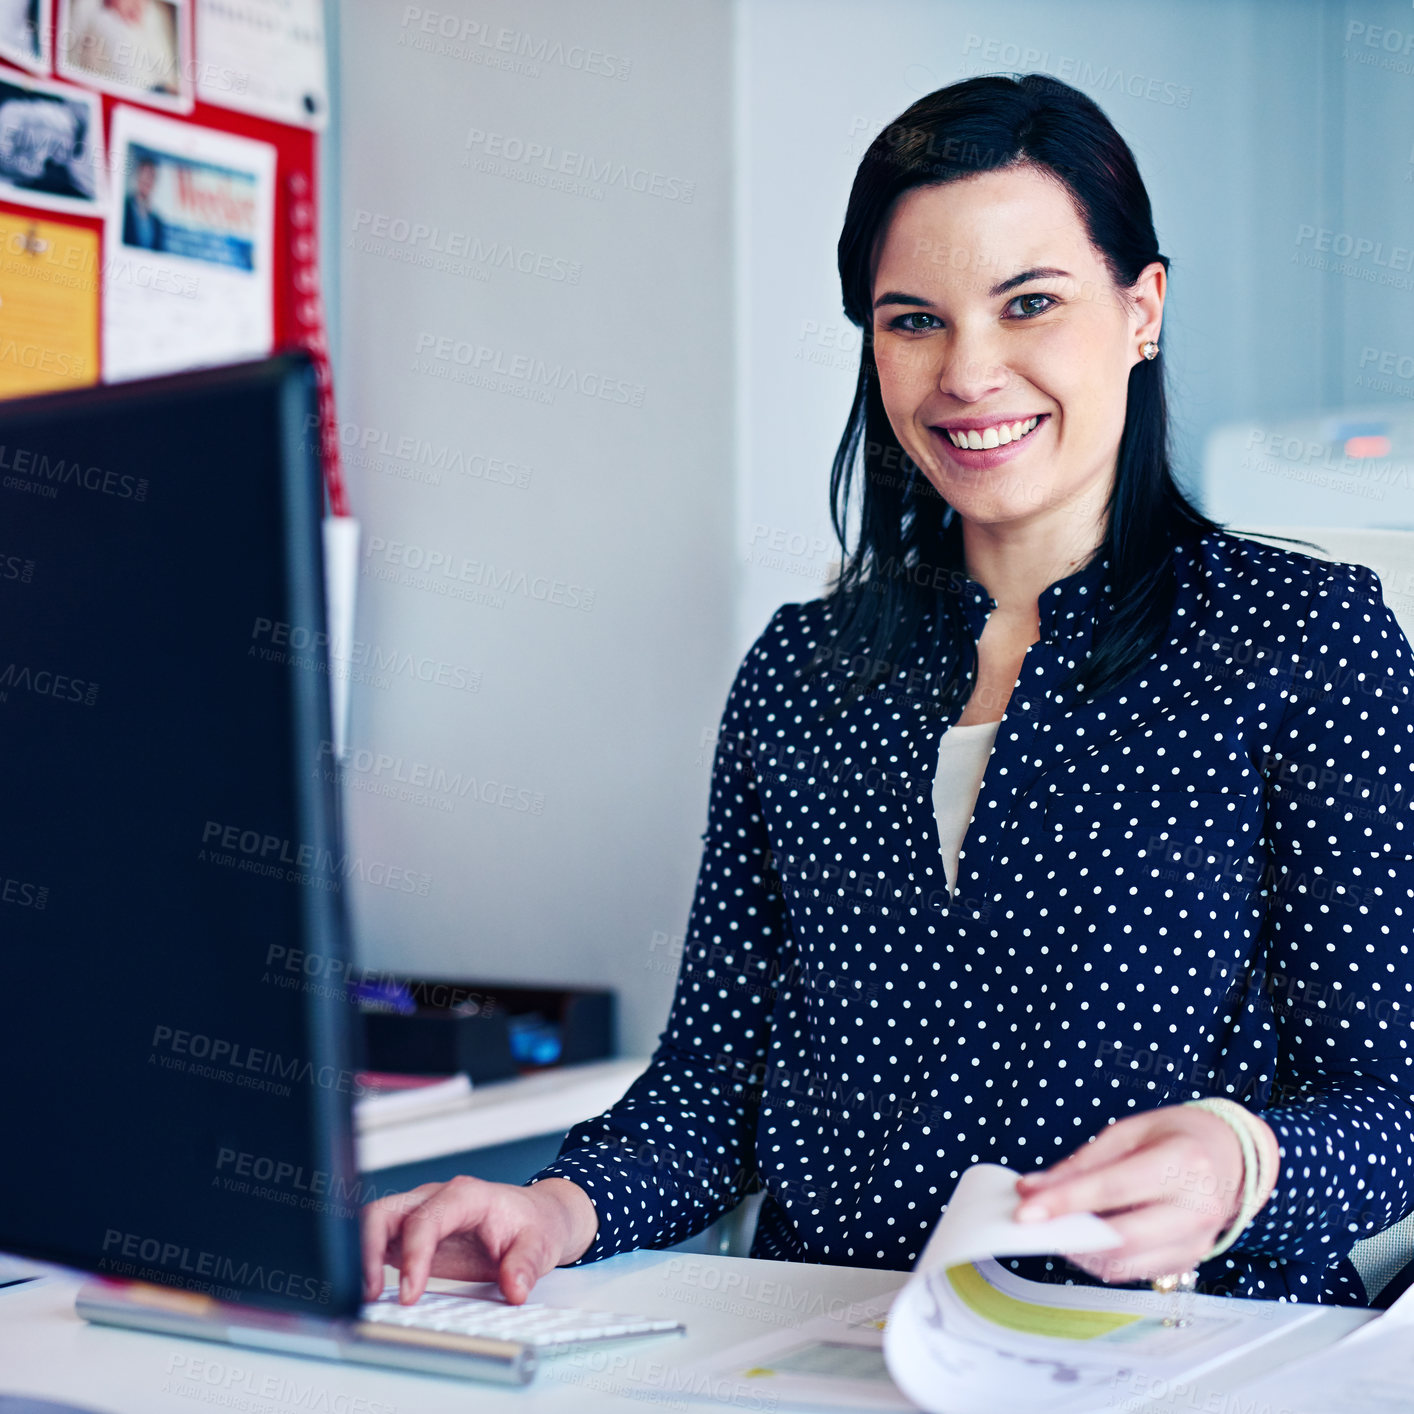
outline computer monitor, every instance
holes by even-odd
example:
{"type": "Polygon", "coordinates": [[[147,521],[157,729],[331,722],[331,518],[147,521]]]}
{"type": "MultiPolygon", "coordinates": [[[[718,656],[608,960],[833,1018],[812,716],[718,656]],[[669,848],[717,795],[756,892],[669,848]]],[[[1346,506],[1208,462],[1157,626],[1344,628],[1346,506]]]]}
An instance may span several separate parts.
{"type": "Polygon", "coordinates": [[[116,1277],[145,1279],[247,1304],[335,1317],[356,1312],[360,1295],[351,1098],[358,1087],[350,1011],[342,996],[348,953],[344,884],[359,865],[343,852],[331,755],[314,370],[304,356],[289,357],[0,404],[0,957],[0,1045],[4,1058],[0,1174],[0,1250],[116,1277]]]}

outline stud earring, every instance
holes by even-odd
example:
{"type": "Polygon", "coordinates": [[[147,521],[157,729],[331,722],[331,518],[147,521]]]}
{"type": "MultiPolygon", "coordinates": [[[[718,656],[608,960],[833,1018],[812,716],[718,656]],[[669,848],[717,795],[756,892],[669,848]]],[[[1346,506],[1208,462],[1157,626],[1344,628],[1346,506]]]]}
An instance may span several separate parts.
{"type": "Polygon", "coordinates": [[[1140,345],[1140,351],[1144,358],[1148,360],[1154,359],[1157,355],[1159,351],[1159,345],[1155,342],[1151,341],[1147,341],[1140,345]]]}

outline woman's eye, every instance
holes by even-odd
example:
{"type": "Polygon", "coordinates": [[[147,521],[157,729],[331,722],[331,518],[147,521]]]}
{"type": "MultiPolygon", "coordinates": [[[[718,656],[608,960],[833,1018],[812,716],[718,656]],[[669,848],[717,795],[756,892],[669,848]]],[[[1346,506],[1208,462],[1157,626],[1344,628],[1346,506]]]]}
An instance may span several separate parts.
{"type": "Polygon", "coordinates": [[[908,332],[926,332],[931,326],[920,326],[911,324],[906,321],[917,319],[925,319],[937,321],[935,316],[920,312],[909,312],[892,321],[891,327],[908,332]]]}
{"type": "Polygon", "coordinates": [[[1052,297],[1039,291],[1018,296],[1011,301],[1007,307],[1020,306],[1016,317],[1028,318],[1044,312],[1057,302],[1052,297]]]}

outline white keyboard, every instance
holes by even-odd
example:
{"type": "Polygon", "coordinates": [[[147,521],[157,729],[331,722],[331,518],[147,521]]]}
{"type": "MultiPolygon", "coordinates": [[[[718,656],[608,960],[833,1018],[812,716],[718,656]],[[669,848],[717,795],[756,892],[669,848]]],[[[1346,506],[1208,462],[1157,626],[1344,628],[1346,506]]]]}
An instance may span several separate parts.
{"type": "Polygon", "coordinates": [[[579,1309],[552,1307],[530,1301],[518,1306],[504,1302],[428,1291],[412,1307],[399,1304],[397,1287],[389,1286],[376,1301],[363,1305],[361,1319],[418,1331],[431,1331],[515,1341],[531,1347],[541,1354],[552,1354],[599,1342],[684,1331],[678,1321],[579,1309]]]}

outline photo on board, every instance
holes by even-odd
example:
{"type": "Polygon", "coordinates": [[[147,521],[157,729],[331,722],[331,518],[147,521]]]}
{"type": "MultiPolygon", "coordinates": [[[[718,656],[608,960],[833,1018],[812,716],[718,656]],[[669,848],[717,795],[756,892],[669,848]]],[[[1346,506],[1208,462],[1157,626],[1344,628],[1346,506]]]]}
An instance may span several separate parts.
{"type": "Polygon", "coordinates": [[[96,95],[68,85],[32,79],[16,73],[0,72],[0,198],[45,209],[98,215],[104,192],[104,160],[100,100],[96,95]]]}
{"type": "Polygon", "coordinates": [[[62,75],[106,92],[172,111],[190,112],[193,106],[190,0],[58,0],[58,69],[62,75]]]}
{"type": "Polygon", "coordinates": [[[52,61],[53,0],[0,0],[0,59],[41,74],[48,74],[52,61]]]}

